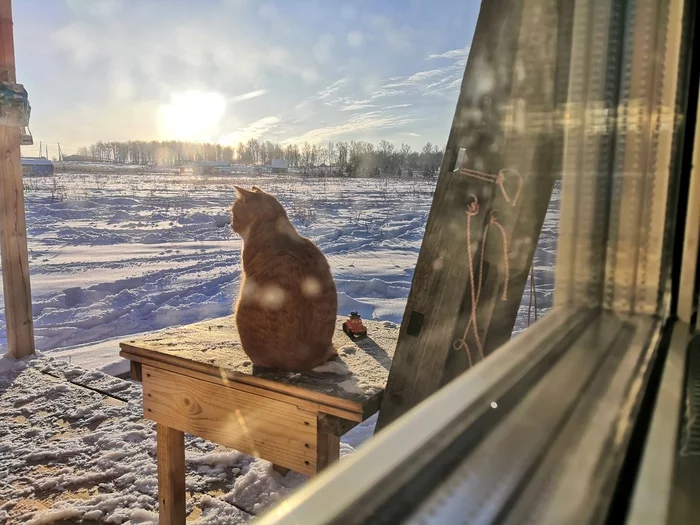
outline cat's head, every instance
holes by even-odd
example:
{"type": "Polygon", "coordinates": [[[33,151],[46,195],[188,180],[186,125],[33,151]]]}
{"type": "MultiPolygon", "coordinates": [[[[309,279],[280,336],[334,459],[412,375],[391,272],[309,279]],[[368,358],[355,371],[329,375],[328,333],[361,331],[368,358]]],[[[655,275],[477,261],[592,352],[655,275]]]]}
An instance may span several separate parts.
{"type": "Polygon", "coordinates": [[[275,197],[254,186],[249,190],[234,185],[237,193],[237,197],[232,206],[232,229],[245,239],[247,233],[253,225],[263,224],[268,223],[272,225],[277,225],[281,218],[284,222],[288,222],[288,218],[286,212],[283,207],[275,197]]]}

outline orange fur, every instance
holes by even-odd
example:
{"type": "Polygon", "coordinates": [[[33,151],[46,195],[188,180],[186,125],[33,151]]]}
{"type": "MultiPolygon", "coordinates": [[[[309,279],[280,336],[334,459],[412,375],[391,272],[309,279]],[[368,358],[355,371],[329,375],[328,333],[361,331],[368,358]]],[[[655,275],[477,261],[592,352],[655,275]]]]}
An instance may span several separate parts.
{"type": "Polygon", "coordinates": [[[243,238],[243,276],[235,311],[235,318],[243,349],[255,365],[289,371],[304,371],[319,365],[336,355],[332,342],[337,310],[337,293],[327,260],[318,248],[309,240],[300,236],[290,222],[282,205],[272,196],[255,187],[251,191],[236,187],[237,198],[232,207],[232,229],[243,238]]]}

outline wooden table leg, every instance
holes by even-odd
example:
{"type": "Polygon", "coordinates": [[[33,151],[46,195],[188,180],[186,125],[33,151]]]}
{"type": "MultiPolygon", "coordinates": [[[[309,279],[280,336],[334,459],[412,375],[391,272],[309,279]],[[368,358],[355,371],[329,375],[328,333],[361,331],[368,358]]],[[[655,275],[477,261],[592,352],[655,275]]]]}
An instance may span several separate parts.
{"type": "MultiPolygon", "coordinates": [[[[347,422],[337,417],[319,413],[317,431],[317,472],[319,472],[333,462],[339,460],[340,440],[340,436],[346,432],[348,428],[347,422]]],[[[349,427],[354,426],[351,423],[349,427]]]]}
{"type": "Polygon", "coordinates": [[[157,423],[157,460],[159,507],[159,525],[185,525],[186,516],[185,507],[185,468],[184,433],[157,423]]]}
{"type": "Polygon", "coordinates": [[[142,382],[142,364],[134,361],[130,361],[130,378],[135,381],[142,382]]]}
{"type": "Polygon", "coordinates": [[[273,469],[277,472],[281,474],[282,476],[286,476],[288,472],[289,474],[290,469],[288,468],[282,467],[278,465],[274,464],[273,465],[273,469]]]}

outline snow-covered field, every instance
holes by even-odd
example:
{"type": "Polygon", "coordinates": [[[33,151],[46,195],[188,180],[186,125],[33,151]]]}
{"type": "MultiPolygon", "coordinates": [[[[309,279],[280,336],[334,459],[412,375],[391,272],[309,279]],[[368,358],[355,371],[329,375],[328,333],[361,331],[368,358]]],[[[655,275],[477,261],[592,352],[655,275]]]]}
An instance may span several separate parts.
{"type": "MultiPolygon", "coordinates": [[[[339,314],[358,309],[364,317],[401,322],[432,198],[435,180],[355,180],[303,178],[295,175],[185,176],[134,170],[61,173],[53,179],[26,179],[26,203],[36,342],[39,350],[72,363],[33,361],[36,370],[85,379],[90,386],[95,382],[131,391],[126,408],[103,408],[101,397],[93,399],[77,387],[36,381],[28,369],[27,385],[16,379],[13,386],[18,393],[6,390],[6,409],[15,414],[15,439],[3,444],[13,466],[12,489],[4,494],[15,502],[6,510],[46,523],[62,517],[148,523],[155,522],[156,495],[153,424],[140,419],[140,387],[72,366],[77,365],[116,374],[129,368],[118,356],[118,341],[129,335],[230,314],[240,280],[240,239],[228,228],[230,204],[234,198],[233,184],[259,186],[279,197],[300,233],[314,240],[329,259],[340,295],[339,314]],[[64,418],[81,405],[93,412],[76,414],[77,434],[57,448],[49,438],[40,442],[41,452],[54,462],[31,477],[19,462],[27,446],[35,447],[36,433],[52,434],[41,419],[54,412],[64,418]],[[14,504],[53,483],[58,487],[82,487],[97,465],[111,476],[91,493],[68,492],[45,511],[37,513],[14,504]],[[81,423],[85,419],[103,421],[85,446],[81,423]],[[128,450],[129,462],[103,446],[94,437],[107,436],[118,451],[128,450]]],[[[284,477],[273,471],[270,464],[232,451],[219,452],[212,443],[190,437],[188,487],[205,495],[187,504],[201,509],[199,523],[247,523],[251,513],[262,512],[306,480],[294,472],[284,477]],[[204,493],[223,478],[231,482],[217,496],[204,493]]],[[[540,314],[551,307],[560,192],[556,189],[536,253],[537,295],[540,314]]],[[[349,455],[373,434],[376,415],[341,438],[341,458],[349,455]]],[[[528,285],[515,330],[523,330],[527,323],[528,285]]],[[[0,354],[5,346],[4,311],[0,311],[0,354]]]]}
{"type": "MultiPolygon", "coordinates": [[[[55,178],[25,178],[28,235],[36,342],[38,349],[71,359],[72,363],[116,373],[127,369],[118,356],[118,340],[125,336],[228,314],[232,309],[241,275],[240,258],[241,240],[228,228],[230,205],[235,195],[233,184],[258,186],[278,196],[300,233],[314,240],[329,259],[340,295],[339,314],[357,310],[365,317],[400,322],[431,203],[435,180],[303,178],[292,174],[277,175],[253,174],[197,176],[135,169],[89,171],[58,173],[55,178]]],[[[556,190],[536,257],[539,312],[551,306],[559,196],[556,190]]],[[[5,350],[4,310],[0,314],[0,354],[5,350]]],[[[524,328],[528,314],[522,309],[515,331],[524,328]]],[[[529,302],[526,291],[522,304],[529,302]]]]}

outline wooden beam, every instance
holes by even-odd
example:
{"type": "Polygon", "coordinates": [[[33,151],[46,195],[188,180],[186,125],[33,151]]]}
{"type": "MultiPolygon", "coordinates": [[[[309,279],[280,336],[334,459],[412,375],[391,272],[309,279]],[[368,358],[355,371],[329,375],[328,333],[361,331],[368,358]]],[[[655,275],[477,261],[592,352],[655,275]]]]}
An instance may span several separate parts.
{"type": "Polygon", "coordinates": [[[561,131],[555,124],[557,104],[560,96],[556,87],[562,71],[567,69],[566,58],[558,55],[560,39],[567,39],[568,11],[555,0],[496,0],[482,3],[458,102],[410,292],[376,428],[381,429],[489,354],[510,338],[552,190],[560,169],[561,131]]]}
{"type": "MultiPolygon", "coordinates": [[[[477,326],[483,327],[480,337],[485,357],[507,342],[511,337],[555,184],[560,175],[563,143],[563,133],[554,121],[558,109],[565,103],[568,92],[568,57],[570,53],[570,28],[572,21],[572,11],[547,0],[524,0],[519,23],[514,62],[528,80],[519,80],[514,66],[511,90],[507,99],[501,102],[507,109],[502,125],[502,130],[507,146],[501,153],[501,160],[511,178],[509,189],[511,202],[495,201],[494,207],[503,229],[506,245],[498,244],[498,237],[487,239],[486,269],[488,261],[497,261],[496,268],[482,276],[482,292],[477,313],[477,326]],[[513,167],[520,171],[522,185],[517,188],[513,167]],[[503,249],[508,250],[508,265],[501,264],[503,249]],[[517,191],[517,201],[512,194],[517,191]]],[[[446,384],[472,365],[465,359],[464,352],[453,351],[449,355],[441,384],[446,384]]],[[[467,296],[462,309],[471,308],[471,298],[467,296]]]]}
{"type": "MultiPolygon", "coordinates": [[[[25,214],[20,147],[20,128],[0,126],[0,252],[2,268],[8,351],[11,356],[18,359],[34,353],[34,339],[25,214]]],[[[11,0],[0,0],[0,80],[16,82],[11,0]]]]}
{"type": "Polygon", "coordinates": [[[184,433],[161,424],[157,424],[157,460],[158,482],[159,516],[159,525],[184,525],[186,521],[186,484],[185,461],[184,433]]]}

